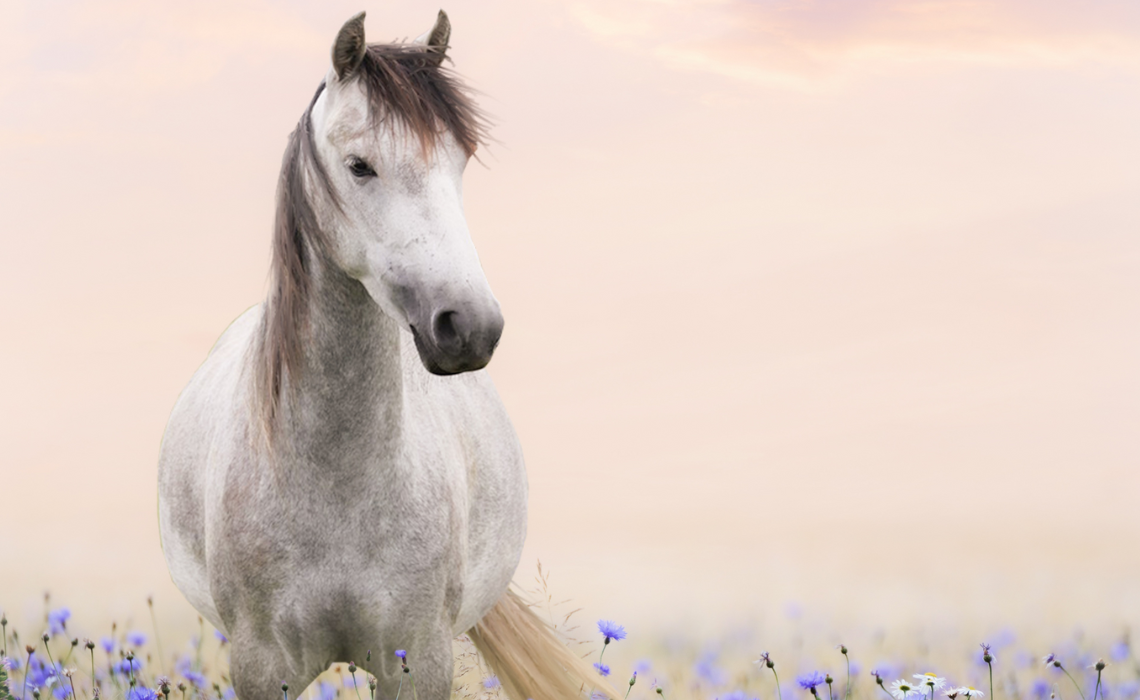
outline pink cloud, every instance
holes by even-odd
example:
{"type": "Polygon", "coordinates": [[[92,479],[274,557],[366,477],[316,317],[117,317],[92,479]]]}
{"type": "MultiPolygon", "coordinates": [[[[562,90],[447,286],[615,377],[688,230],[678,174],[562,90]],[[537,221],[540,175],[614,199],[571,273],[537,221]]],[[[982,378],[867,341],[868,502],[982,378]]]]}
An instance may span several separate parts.
{"type": "Polygon", "coordinates": [[[1140,67],[1140,7],[1112,3],[1040,2],[981,0],[782,0],[763,2],[744,0],[635,0],[623,3],[584,0],[573,5],[571,12],[580,25],[600,41],[662,60],[677,68],[712,72],[756,82],[802,84],[866,71],[893,70],[939,62],[1011,66],[1063,66],[1093,63],[1140,67]]]}

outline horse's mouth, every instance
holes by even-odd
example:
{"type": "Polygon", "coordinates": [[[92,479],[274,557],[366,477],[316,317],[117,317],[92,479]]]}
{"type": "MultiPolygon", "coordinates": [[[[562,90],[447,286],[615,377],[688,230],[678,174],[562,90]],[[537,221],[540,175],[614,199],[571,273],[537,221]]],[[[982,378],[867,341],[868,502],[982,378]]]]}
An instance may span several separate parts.
{"type": "Polygon", "coordinates": [[[441,376],[447,376],[482,369],[490,362],[495,346],[484,352],[476,352],[465,345],[458,353],[446,353],[433,342],[418,331],[415,325],[409,325],[414,339],[415,345],[422,363],[430,373],[441,376]]]}

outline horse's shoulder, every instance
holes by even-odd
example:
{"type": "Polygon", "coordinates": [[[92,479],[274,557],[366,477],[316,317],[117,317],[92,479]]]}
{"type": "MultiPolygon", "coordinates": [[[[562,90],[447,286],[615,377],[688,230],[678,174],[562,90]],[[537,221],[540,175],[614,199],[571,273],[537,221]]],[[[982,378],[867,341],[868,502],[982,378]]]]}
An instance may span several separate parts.
{"type": "Polygon", "coordinates": [[[264,303],[259,303],[249,308],[227,326],[206,356],[209,357],[220,351],[238,345],[245,349],[260,324],[263,316],[264,303]]]}

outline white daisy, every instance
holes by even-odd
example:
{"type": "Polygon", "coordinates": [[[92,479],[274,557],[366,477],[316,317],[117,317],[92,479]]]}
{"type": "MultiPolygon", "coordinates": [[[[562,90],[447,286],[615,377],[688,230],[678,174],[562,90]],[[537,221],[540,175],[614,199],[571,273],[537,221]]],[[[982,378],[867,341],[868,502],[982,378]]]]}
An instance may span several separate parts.
{"type": "Polygon", "coordinates": [[[981,697],[985,695],[982,691],[975,689],[971,687],[960,687],[956,690],[959,694],[967,698],[972,698],[981,697]]]}
{"type": "Polygon", "coordinates": [[[919,689],[916,685],[904,680],[900,679],[893,682],[889,690],[890,694],[898,700],[906,700],[908,696],[919,694],[919,689]]]}
{"type": "Polygon", "coordinates": [[[924,686],[936,690],[943,688],[945,685],[945,678],[939,677],[932,673],[927,673],[923,674],[913,674],[913,678],[915,678],[920,686],[924,686]]]}

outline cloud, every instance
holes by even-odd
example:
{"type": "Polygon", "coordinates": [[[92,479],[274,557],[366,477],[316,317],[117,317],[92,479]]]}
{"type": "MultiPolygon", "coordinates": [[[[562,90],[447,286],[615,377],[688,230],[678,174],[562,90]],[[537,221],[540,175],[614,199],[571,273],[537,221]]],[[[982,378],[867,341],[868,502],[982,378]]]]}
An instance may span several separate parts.
{"type": "Polygon", "coordinates": [[[571,17],[598,41],[653,58],[679,69],[711,72],[751,82],[803,86],[871,72],[907,70],[938,64],[1026,67],[1065,67],[1095,64],[1140,68],[1140,5],[1103,1],[1095,2],[1001,0],[725,0],[581,0],[570,6],[571,17]]]}

